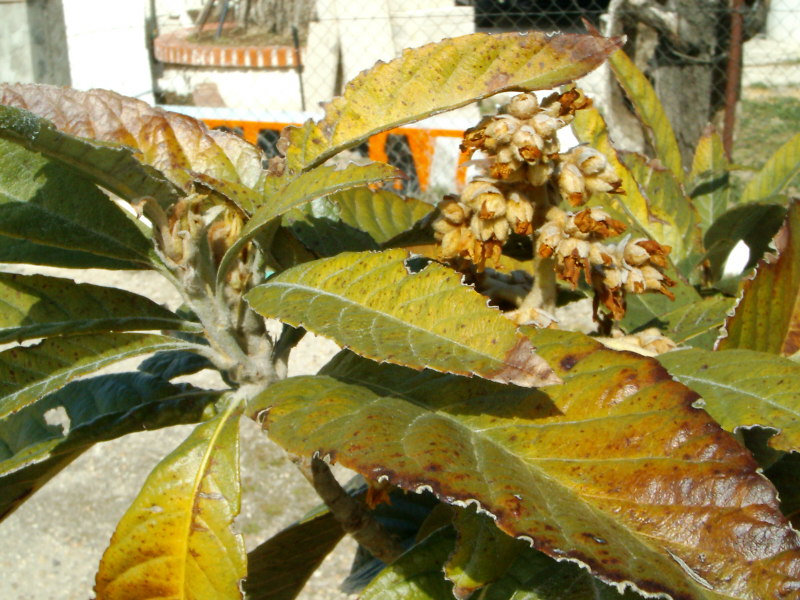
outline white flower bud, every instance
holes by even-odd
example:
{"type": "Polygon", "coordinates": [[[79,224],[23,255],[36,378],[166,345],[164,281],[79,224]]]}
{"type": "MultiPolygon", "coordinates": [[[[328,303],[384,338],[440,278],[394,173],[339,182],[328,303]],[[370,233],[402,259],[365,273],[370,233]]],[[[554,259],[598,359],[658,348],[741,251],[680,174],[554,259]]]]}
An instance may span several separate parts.
{"type": "Polygon", "coordinates": [[[541,162],[534,164],[530,164],[527,166],[526,175],[529,183],[535,187],[543,185],[548,181],[553,171],[553,167],[552,163],[542,163],[541,162]]]}
{"type": "Polygon", "coordinates": [[[573,207],[583,203],[586,189],[584,178],[579,169],[574,164],[568,163],[563,165],[560,171],[558,179],[559,188],[565,200],[569,202],[573,207]]]}
{"type": "Polygon", "coordinates": [[[534,129],[541,137],[546,139],[554,137],[558,129],[559,129],[565,125],[564,121],[560,118],[544,113],[537,113],[530,121],[534,129]]]}
{"type": "Polygon", "coordinates": [[[513,116],[519,119],[529,119],[538,111],[539,105],[537,97],[532,93],[522,93],[513,97],[509,102],[507,110],[513,116]]]}
{"type": "Polygon", "coordinates": [[[518,129],[520,125],[519,121],[514,117],[510,115],[497,115],[490,121],[485,130],[485,136],[493,140],[497,146],[504,145],[510,143],[513,135],[518,129]]]}

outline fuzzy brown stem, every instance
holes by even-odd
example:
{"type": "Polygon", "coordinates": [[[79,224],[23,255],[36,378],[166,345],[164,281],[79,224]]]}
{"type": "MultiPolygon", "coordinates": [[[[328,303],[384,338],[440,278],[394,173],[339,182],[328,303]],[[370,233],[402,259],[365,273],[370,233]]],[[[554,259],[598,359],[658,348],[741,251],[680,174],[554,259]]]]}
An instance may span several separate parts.
{"type": "Polygon", "coordinates": [[[375,557],[387,564],[397,559],[404,551],[402,546],[374,519],[365,505],[345,492],[333,475],[327,463],[315,457],[308,466],[306,462],[298,465],[344,530],[375,557]]]}

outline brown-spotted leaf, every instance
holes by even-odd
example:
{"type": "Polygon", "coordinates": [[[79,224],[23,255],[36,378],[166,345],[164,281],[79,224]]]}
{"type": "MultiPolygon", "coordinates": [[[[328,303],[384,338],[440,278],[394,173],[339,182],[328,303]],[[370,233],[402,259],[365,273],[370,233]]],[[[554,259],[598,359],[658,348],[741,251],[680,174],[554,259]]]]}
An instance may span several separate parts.
{"type": "Polygon", "coordinates": [[[347,85],[342,96],[325,105],[325,117],[317,123],[309,121],[300,127],[287,128],[286,134],[290,143],[286,157],[289,170],[305,170],[317,165],[343,149],[356,145],[376,133],[462,106],[500,92],[545,89],[573,81],[599,66],[608,55],[620,46],[621,40],[577,34],[550,34],[532,31],[527,33],[471,34],[404,51],[400,57],[387,63],[379,62],[371,69],[360,74],[347,85]]]}
{"type": "Polygon", "coordinates": [[[791,203],[784,223],[773,240],[778,256],[769,254],[759,262],[754,276],[745,281],[739,302],[733,314],[726,320],[724,332],[717,342],[717,349],[743,348],[788,356],[800,351],[800,238],[800,201],[796,200],[791,203]]]}
{"type": "Polygon", "coordinates": [[[500,312],[487,306],[485,298],[462,283],[459,274],[436,263],[429,264],[419,272],[410,272],[407,252],[398,249],[381,252],[353,252],[305,263],[282,273],[250,291],[245,297],[251,307],[264,316],[281,320],[331,338],[341,345],[374,360],[465,375],[474,375],[496,381],[530,387],[558,383],[551,368],[536,354],[528,339],[517,333],[513,324],[502,316],[500,312]]]}
{"type": "Polygon", "coordinates": [[[239,410],[235,401],[224,412],[197,427],[190,436],[152,471],[136,499],[120,521],[104,554],[96,578],[95,591],[99,600],[168,598],[178,600],[233,600],[241,598],[240,583],[246,573],[246,556],[242,537],[232,529],[234,519],[240,510],[239,451],[239,410]]]}
{"type": "Polygon", "coordinates": [[[295,454],[328,456],[372,479],[386,478],[389,483],[413,490],[428,488],[448,504],[475,503],[494,516],[499,527],[510,535],[530,539],[534,547],[555,558],[582,562],[603,580],[682,600],[794,598],[800,585],[800,538],[780,513],[774,487],[759,473],[753,457],[703,411],[692,406],[699,396],[673,379],[655,360],[625,352],[616,352],[581,334],[551,330],[530,330],[530,340],[565,383],[535,390],[372,363],[343,352],[317,376],[289,379],[271,387],[256,400],[265,409],[270,437],[295,454]]]}
{"type": "Polygon", "coordinates": [[[124,145],[136,150],[136,157],[142,162],[159,170],[173,183],[188,191],[194,179],[192,172],[198,172],[215,179],[254,186],[262,175],[261,161],[262,153],[258,148],[231,134],[219,131],[211,131],[201,122],[191,117],[153,107],[144,102],[106,90],[91,90],[86,92],[54,86],[35,84],[0,84],[0,103],[25,109],[52,122],[60,131],[81,137],[124,145]]]}

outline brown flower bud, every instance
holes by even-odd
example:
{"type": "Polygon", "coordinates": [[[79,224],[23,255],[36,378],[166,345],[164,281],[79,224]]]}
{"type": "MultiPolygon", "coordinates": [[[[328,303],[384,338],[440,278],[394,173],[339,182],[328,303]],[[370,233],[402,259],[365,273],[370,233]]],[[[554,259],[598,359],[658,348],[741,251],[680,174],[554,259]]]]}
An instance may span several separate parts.
{"type": "Polygon", "coordinates": [[[573,217],[573,221],[577,229],[583,233],[594,233],[604,238],[618,235],[624,231],[626,227],[623,223],[610,217],[606,212],[596,206],[579,212],[573,217]]]}
{"type": "Polygon", "coordinates": [[[505,146],[497,152],[496,158],[490,169],[490,176],[496,179],[505,180],[515,180],[521,172],[521,167],[523,163],[516,155],[514,149],[510,146],[505,146]]]}

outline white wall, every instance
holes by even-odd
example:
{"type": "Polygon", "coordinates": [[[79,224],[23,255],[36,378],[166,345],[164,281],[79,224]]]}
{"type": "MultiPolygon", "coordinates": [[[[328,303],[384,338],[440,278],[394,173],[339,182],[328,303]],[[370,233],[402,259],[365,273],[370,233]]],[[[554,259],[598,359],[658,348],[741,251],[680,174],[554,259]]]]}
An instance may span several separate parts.
{"type": "Polygon", "coordinates": [[[72,86],[77,89],[106,88],[153,103],[151,69],[147,50],[145,25],[147,0],[63,0],[72,86]]]}

